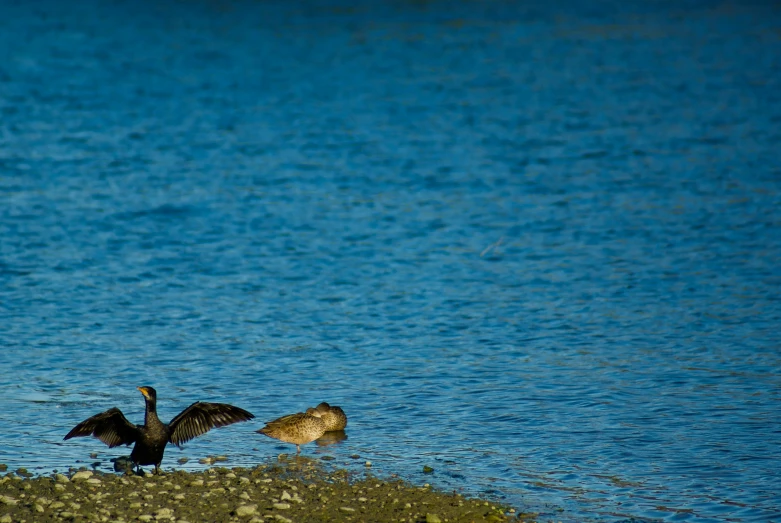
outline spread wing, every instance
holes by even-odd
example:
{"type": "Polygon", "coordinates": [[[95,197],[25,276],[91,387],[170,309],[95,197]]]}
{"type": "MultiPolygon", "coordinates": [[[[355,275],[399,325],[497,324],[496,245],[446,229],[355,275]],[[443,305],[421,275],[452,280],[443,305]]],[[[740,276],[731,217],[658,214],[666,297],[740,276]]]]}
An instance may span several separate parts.
{"type": "Polygon", "coordinates": [[[243,409],[227,404],[216,403],[196,402],[177,415],[169,424],[170,436],[170,442],[178,446],[190,440],[207,432],[214,427],[223,427],[234,423],[253,419],[254,415],[243,409]]]}
{"type": "Polygon", "coordinates": [[[114,407],[104,412],[91,417],[75,426],[64,438],[64,441],[74,437],[90,436],[94,436],[106,444],[111,448],[121,445],[129,445],[135,442],[138,436],[138,428],[127,420],[123,414],[118,408],[114,407]]]}

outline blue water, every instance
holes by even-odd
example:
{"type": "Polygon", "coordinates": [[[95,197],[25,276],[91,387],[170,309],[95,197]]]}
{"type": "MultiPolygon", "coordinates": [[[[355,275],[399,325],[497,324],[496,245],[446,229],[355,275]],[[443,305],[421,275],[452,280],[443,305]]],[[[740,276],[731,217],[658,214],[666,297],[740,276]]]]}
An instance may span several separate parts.
{"type": "MultiPolygon", "coordinates": [[[[360,471],[371,460],[372,472],[486,496],[557,521],[615,521],[623,519],[706,522],[781,522],[781,10],[775,3],[645,2],[263,2],[5,1],[0,9],[0,462],[44,473],[127,455],[91,439],[61,441],[78,421],[114,405],[138,423],[144,414],[138,384],[157,387],[162,418],[170,418],[194,400],[224,401],[248,408],[263,422],[325,400],[343,406],[350,417],[347,440],[327,447],[307,445],[303,453],[360,471]]],[[[228,467],[266,462],[291,448],[254,433],[258,423],[221,429],[167,453],[163,468],[198,468],[200,456],[226,454],[228,467]]]]}

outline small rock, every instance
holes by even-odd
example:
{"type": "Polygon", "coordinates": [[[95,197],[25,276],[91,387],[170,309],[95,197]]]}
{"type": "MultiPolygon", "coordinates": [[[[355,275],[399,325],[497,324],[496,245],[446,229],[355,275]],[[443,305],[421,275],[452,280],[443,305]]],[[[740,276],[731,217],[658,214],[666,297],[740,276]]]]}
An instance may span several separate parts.
{"type": "Polygon", "coordinates": [[[10,515],[11,514],[6,514],[1,517],[0,518],[0,523],[12,523],[13,520],[12,519],[10,515]]]}
{"type": "Polygon", "coordinates": [[[177,462],[180,464],[186,464],[189,460],[190,459],[186,457],[182,457],[177,460],[177,462]]]}
{"type": "Polygon", "coordinates": [[[66,487],[62,484],[58,483],[54,485],[55,490],[59,492],[64,491],[66,487]]]}
{"type": "Polygon", "coordinates": [[[67,511],[64,511],[60,513],[59,516],[61,519],[69,519],[73,517],[75,515],[71,512],[67,511]]]}
{"type": "Polygon", "coordinates": [[[246,493],[248,492],[242,492],[239,496],[240,499],[246,500],[250,500],[250,496],[246,493]]]}
{"type": "Polygon", "coordinates": [[[350,507],[340,507],[340,509],[338,510],[345,512],[355,512],[355,509],[350,507]]]}
{"type": "Polygon", "coordinates": [[[246,477],[240,477],[240,483],[244,484],[248,484],[250,483],[250,479],[246,477]]]}
{"type": "Polygon", "coordinates": [[[8,468],[6,464],[2,463],[0,463],[0,472],[5,472],[7,469],[8,468]]]}
{"type": "Polygon", "coordinates": [[[71,477],[71,481],[75,481],[84,479],[84,480],[88,479],[93,475],[93,471],[88,471],[84,470],[86,471],[79,471],[72,475],[71,477]]]}
{"type": "Polygon", "coordinates": [[[225,478],[232,479],[236,478],[237,477],[235,473],[231,472],[226,474],[225,473],[225,478]]]}
{"type": "Polygon", "coordinates": [[[371,461],[366,461],[365,463],[365,467],[369,468],[373,466],[372,465],[371,461]]]}
{"type": "Polygon", "coordinates": [[[91,478],[86,481],[88,484],[95,485],[101,485],[101,481],[99,479],[95,478],[91,478]]]}
{"type": "Polygon", "coordinates": [[[287,509],[288,509],[292,506],[288,503],[274,503],[273,506],[274,508],[282,510],[287,509]]]}
{"type": "Polygon", "coordinates": [[[426,515],[426,523],[442,523],[442,521],[440,517],[436,514],[429,513],[427,514],[426,515]]]}
{"type": "Polygon", "coordinates": [[[169,508],[162,508],[158,510],[157,510],[155,515],[155,519],[159,520],[162,519],[173,519],[173,510],[169,508]]]}
{"type": "Polygon", "coordinates": [[[34,510],[39,513],[43,513],[45,509],[44,508],[42,505],[36,503],[34,506],[34,510]]]}
{"type": "Polygon", "coordinates": [[[434,472],[434,469],[431,467],[427,465],[426,464],[423,468],[423,473],[429,474],[434,472]]]}
{"type": "Polygon", "coordinates": [[[66,476],[59,473],[55,475],[55,480],[59,483],[66,483],[70,482],[70,479],[66,476]]]}
{"type": "Polygon", "coordinates": [[[247,517],[251,516],[255,514],[257,510],[257,504],[252,504],[250,505],[241,505],[235,509],[235,515],[239,517],[247,517]]]}
{"type": "Polygon", "coordinates": [[[291,498],[290,494],[285,490],[284,489],[280,497],[283,500],[290,500],[291,498]]]}
{"type": "Polygon", "coordinates": [[[277,515],[274,515],[274,519],[283,523],[292,523],[292,520],[283,516],[279,514],[275,514],[277,515]]]}
{"type": "Polygon", "coordinates": [[[199,480],[195,480],[190,483],[191,486],[202,486],[204,485],[204,481],[201,479],[197,479],[199,480]]]}
{"type": "Polygon", "coordinates": [[[18,500],[9,496],[1,495],[0,496],[0,502],[1,504],[10,505],[12,506],[17,504],[18,500]]]}
{"type": "Polygon", "coordinates": [[[137,516],[137,519],[144,522],[148,522],[152,520],[153,518],[153,516],[146,514],[141,515],[137,516]]]}
{"type": "Polygon", "coordinates": [[[129,505],[130,510],[131,509],[140,509],[142,505],[141,504],[140,502],[134,502],[129,505]]]}
{"type": "Polygon", "coordinates": [[[49,508],[53,510],[62,508],[65,506],[63,502],[59,501],[53,501],[49,506],[49,508]]]}
{"type": "Polygon", "coordinates": [[[113,463],[113,468],[115,472],[132,472],[133,466],[134,465],[131,459],[125,456],[126,457],[119,457],[111,460],[113,463]]]}

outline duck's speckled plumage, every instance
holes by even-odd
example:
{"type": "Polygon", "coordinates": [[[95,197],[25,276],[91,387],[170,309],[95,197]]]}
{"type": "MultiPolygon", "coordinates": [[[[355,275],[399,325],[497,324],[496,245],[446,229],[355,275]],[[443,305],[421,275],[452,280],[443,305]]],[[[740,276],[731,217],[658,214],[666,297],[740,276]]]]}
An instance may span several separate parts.
{"type": "Polygon", "coordinates": [[[347,424],[347,417],[341,407],[337,406],[332,406],[325,402],[321,402],[316,408],[325,424],[327,432],[344,430],[347,424]]]}
{"type": "Polygon", "coordinates": [[[260,433],[283,442],[295,444],[297,448],[297,453],[300,453],[300,445],[314,441],[323,435],[326,431],[326,425],[320,416],[320,412],[310,407],[306,412],[301,412],[285,416],[269,422],[262,428],[256,431],[260,433]]]}

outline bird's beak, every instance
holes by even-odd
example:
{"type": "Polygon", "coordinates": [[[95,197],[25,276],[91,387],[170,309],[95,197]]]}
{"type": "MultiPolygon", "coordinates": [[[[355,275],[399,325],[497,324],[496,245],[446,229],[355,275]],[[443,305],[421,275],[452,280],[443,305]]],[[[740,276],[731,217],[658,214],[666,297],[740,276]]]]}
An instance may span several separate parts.
{"type": "Polygon", "coordinates": [[[142,393],[144,397],[148,399],[149,397],[148,391],[147,391],[146,387],[137,387],[138,390],[142,393]]]}

